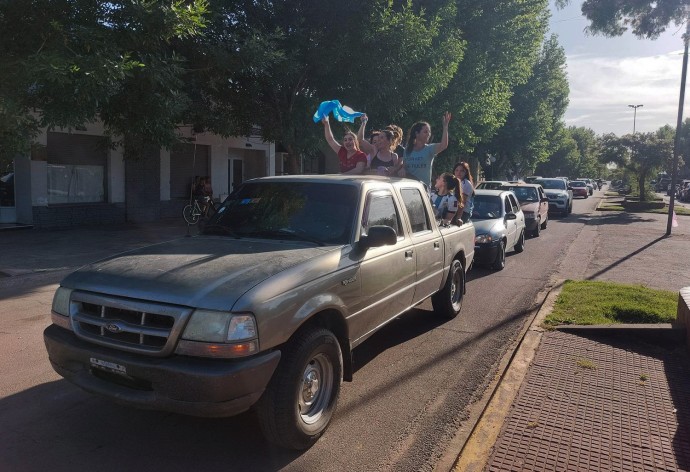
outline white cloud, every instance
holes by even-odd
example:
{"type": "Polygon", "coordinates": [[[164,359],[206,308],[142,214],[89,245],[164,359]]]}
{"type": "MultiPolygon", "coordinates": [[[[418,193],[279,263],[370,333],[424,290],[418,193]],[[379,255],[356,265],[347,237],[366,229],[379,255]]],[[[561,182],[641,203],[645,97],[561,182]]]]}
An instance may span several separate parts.
{"type": "Polygon", "coordinates": [[[682,61],[682,52],[674,51],[670,53],[646,56],[607,57],[591,54],[578,54],[568,55],[567,66],[570,88],[570,104],[565,117],[566,124],[590,127],[598,133],[613,132],[620,135],[632,132],[634,111],[628,104],[644,104],[637,110],[636,127],[637,131],[653,131],[666,124],[675,124],[677,111],[682,61]]]}

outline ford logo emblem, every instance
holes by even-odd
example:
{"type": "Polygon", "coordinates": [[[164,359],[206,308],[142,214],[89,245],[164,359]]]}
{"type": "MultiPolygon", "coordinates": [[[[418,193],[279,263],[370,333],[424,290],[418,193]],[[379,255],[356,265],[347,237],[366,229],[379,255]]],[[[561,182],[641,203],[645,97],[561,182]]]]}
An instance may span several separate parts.
{"type": "Polygon", "coordinates": [[[108,323],[105,327],[107,330],[113,333],[118,333],[122,331],[122,329],[118,324],[112,323],[108,323]]]}

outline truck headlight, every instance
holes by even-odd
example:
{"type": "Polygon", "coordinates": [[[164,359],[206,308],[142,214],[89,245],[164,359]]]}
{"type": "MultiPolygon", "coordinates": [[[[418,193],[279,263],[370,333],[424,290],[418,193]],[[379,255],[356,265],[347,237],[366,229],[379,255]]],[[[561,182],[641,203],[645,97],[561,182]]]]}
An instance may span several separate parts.
{"type": "Polygon", "coordinates": [[[51,321],[56,325],[71,330],[70,313],[70,299],[72,291],[73,290],[62,287],[58,287],[55,293],[53,300],[51,312],[51,321]]]}
{"type": "Polygon", "coordinates": [[[490,234],[480,234],[475,236],[475,244],[489,243],[493,240],[490,234]]]}
{"type": "Polygon", "coordinates": [[[237,357],[249,355],[258,351],[258,345],[256,321],[252,314],[233,314],[233,313],[199,309],[194,311],[186,327],[176,350],[177,354],[211,357],[237,357]]]}

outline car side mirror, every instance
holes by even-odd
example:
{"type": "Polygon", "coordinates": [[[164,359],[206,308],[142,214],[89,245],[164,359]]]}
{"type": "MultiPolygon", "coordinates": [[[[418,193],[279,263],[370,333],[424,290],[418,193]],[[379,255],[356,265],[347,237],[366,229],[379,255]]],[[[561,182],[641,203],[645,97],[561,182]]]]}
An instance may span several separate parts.
{"type": "Polygon", "coordinates": [[[506,220],[515,220],[517,219],[517,215],[514,213],[507,213],[505,217],[506,220]]]}
{"type": "Polygon", "coordinates": [[[359,244],[364,248],[380,247],[386,245],[394,245],[397,241],[397,234],[393,227],[381,225],[370,226],[368,230],[367,235],[360,237],[359,244]]]}

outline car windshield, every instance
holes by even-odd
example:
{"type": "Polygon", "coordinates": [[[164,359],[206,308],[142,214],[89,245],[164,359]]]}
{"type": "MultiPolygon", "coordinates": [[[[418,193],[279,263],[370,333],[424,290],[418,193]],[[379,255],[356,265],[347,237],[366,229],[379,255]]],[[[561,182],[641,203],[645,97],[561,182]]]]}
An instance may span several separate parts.
{"type": "Polygon", "coordinates": [[[489,195],[475,195],[472,215],[472,219],[480,220],[487,219],[493,219],[501,217],[502,211],[501,213],[502,203],[500,197],[489,195]]]}
{"type": "Polygon", "coordinates": [[[478,184],[477,188],[479,189],[483,189],[492,190],[499,189],[505,184],[502,182],[497,182],[485,181],[487,182],[482,182],[478,184]]]}
{"type": "Polygon", "coordinates": [[[545,179],[535,182],[541,185],[545,189],[551,189],[566,190],[566,182],[561,179],[545,179]]]}
{"type": "Polygon", "coordinates": [[[517,198],[520,203],[529,202],[534,202],[538,201],[538,194],[536,188],[528,187],[511,186],[506,188],[510,190],[515,194],[517,198]]]}
{"type": "Polygon", "coordinates": [[[571,181],[571,186],[574,187],[586,187],[586,183],[582,181],[573,181],[572,183],[571,181]]]}
{"type": "Polygon", "coordinates": [[[347,244],[350,240],[355,211],[357,207],[358,189],[352,185],[328,183],[302,182],[258,182],[246,182],[235,192],[228,197],[205,227],[204,234],[217,234],[238,237],[256,237],[274,239],[289,239],[309,241],[318,244],[347,244]]]}

